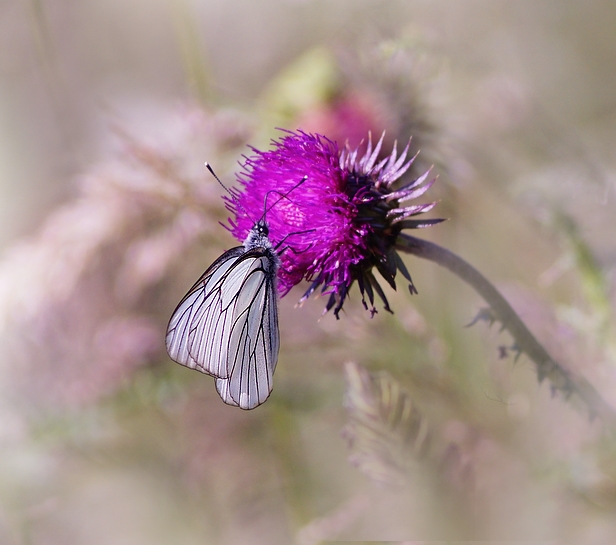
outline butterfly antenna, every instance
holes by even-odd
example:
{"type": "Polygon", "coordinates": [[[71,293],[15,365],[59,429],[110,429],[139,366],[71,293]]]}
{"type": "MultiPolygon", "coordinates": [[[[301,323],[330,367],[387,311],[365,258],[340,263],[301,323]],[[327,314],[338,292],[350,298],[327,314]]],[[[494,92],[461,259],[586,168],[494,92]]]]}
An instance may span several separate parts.
{"type": "Polygon", "coordinates": [[[238,200],[236,196],[228,189],[216,174],[209,163],[206,160],[205,165],[206,167],[216,180],[225,190],[232,198],[235,201],[236,205],[242,208],[247,217],[252,220],[251,216],[245,208],[241,204],[238,200]]]}
{"type": "Polygon", "coordinates": [[[206,167],[213,176],[222,187],[231,195],[232,195],[231,191],[226,187],[216,174],[209,163],[206,160],[205,165],[206,167]]]}
{"type": "Polygon", "coordinates": [[[275,206],[282,200],[288,197],[289,194],[302,184],[309,178],[306,174],[300,181],[283,194],[279,192],[274,190],[269,192],[265,195],[264,210],[262,217],[264,219],[269,211],[275,206]],[[266,203],[268,196],[272,193],[276,193],[279,195],[279,199],[278,199],[268,207],[266,203]]]}

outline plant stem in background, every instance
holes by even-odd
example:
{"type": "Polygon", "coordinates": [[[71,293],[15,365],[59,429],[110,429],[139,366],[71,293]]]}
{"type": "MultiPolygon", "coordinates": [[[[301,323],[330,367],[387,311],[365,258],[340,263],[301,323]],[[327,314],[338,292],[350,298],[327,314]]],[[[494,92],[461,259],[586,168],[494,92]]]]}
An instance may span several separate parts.
{"type": "Polygon", "coordinates": [[[527,355],[536,365],[539,382],[546,378],[550,381],[553,392],[559,391],[567,398],[576,394],[588,409],[591,419],[598,415],[611,429],[616,429],[616,411],[601,396],[591,384],[582,377],[575,376],[554,360],[529,330],[503,296],[480,272],[454,253],[434,243],[401,233],[397,240],[396,249],[439,264],[449,270],[472,286],[488,303],[495,318],[502,323],[504,329],[508,330],[515,340],[516,347],[527,355]]]}

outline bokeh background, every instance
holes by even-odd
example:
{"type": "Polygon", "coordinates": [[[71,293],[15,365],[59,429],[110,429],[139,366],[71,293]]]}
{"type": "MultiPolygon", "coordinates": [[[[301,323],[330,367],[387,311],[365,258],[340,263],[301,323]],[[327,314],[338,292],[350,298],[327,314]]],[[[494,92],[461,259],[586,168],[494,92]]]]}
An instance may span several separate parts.
{"type": "Polygon", "coordinates": [[[512,349],[509,335],[482,321],[466,329],[484,302],[457,278],[430,263],[406,259],[420,295],[388,291],[395,315],[380,312],[371,320],[354,291],[340,320],[322,315],[323,298],[295,308],[301,286],[280,301],[282,348],[271,399],[250,413],[222,404],[210,378],[173,364],[164,352],[164,327],[178,300],[215,257],[236,243],[218,222],[226,219],[221,189],[204,171],[206,159],[229,186],[248,143],[264,149],[279,127],[321,132],[345,144],[386,130],[388,148],[413,136],[413,149],[421,149],[416,174],[432,164],[440,179],[427,196],[441,200],[433,215],[450,221],[419,233],[468,259],[496,284],[559,363],[590,382],[616,407],[615,267],[616,5],[611,1],[391,0],[176,0],[72,1],[1,0],[0,13],[0,544],[315,544],[323,542],[475,540],[534,543],[611,544],[616,540],[616,442],[604,424],[538,382],[533,363],[512,349]]]}

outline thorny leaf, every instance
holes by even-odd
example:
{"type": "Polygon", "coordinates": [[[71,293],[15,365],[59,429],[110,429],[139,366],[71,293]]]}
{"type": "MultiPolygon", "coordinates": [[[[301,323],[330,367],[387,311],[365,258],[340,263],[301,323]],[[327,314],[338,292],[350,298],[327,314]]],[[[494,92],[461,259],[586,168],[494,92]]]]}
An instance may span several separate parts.
{"type": "Polygon", "coordinates": [[[488,322],[489,326],[492,326],[497,319],[495,315],[490,307],[485,307],[480,309],[476,316],[464,327],[471,327],[477,323],[482,321],[488,322]]]}

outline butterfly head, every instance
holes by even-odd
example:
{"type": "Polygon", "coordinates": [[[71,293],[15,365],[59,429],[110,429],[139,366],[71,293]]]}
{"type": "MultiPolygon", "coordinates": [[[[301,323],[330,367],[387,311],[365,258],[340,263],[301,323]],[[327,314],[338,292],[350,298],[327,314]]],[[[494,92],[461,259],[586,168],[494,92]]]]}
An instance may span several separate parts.
{"type": "Polygon", "coordinates": [[[264,248],[271,249],[272,245],[269,239],[269,227],[267,223],[263,218],[255,224],[249,232],[244,242],[244,246],[247,251],[256,248],[264,248]]]}

